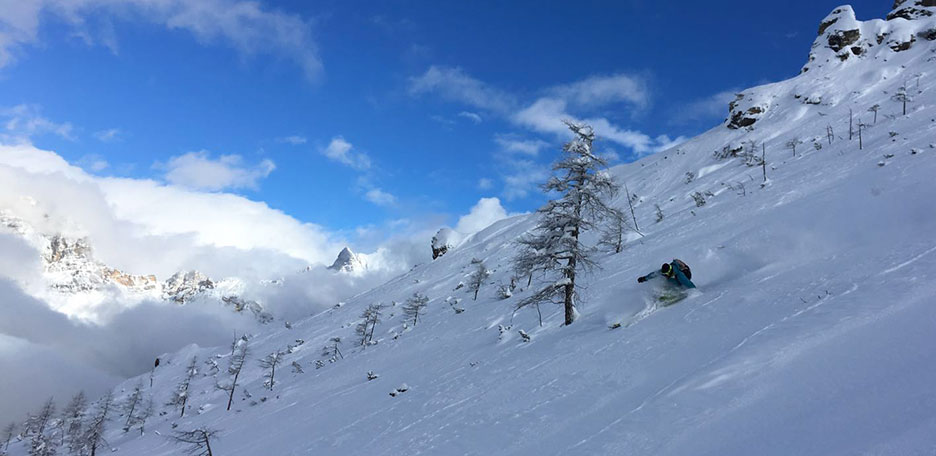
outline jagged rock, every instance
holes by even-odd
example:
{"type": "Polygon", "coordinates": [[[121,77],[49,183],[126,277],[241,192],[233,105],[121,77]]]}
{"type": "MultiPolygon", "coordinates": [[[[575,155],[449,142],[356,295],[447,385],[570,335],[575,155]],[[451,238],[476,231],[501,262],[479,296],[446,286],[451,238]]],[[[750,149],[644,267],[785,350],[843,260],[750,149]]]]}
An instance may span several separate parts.
{"type": "Polygon", "coordinates": [[[233,307],[234,311],[239,313],[248,310],[253,313],[257,320],[261,323],[266,324],[272,322],[274,318],[272,315],[264,310],[262,305],[256,301],[244,299],[237,296],[224,296],[221,298],[224,303],[233,307]]]}
{"type": "Polygon", "coordinates": [[[936,0],[896,0],[891,11],[886,17],[888,21],[900,18],[908,20],[912,20],[923,17],[929,17],[934,15],[934,11],[930,8],[936,7],[936,0]]]}
{"type": "Polygon", "coordinates": [[[163,285],[163,298],[183,304],[198,294],[206,290],[214,289],[215,285],[213,281],[203,274],[197,271],[190,271],[188,272],[178,272],[168,279],[163,285]]]}
{"type": "Polygon", "coordinates": [[[433,259],[436,259],[444,255],[449,249],[454,248],[458,241],[459,235],[449,228],[441,228],[432,239],[431,244],[433,259]]]}

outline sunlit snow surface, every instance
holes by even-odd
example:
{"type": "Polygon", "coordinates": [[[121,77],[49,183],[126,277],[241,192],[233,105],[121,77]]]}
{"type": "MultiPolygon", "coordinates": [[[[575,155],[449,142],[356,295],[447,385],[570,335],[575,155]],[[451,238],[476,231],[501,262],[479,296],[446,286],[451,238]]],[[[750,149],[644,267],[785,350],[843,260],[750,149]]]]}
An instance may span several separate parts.
{"type": "MultiPolygon", "coordinates": [[[[193,384],[189,410],[183,420],[165,404],[193,354],[226,368],[230,347],[191,348],[164,357],[150,390],[166,415],[152,418],[144,438],[113,423],[107,439],[120,455],[177,455],[183,449],[165,438],[173,431],[205,426],[222,431],[212,446],[215,455],[708,455],[932,455],[936,449],[936,144],[936,46],[921,38],[912,49],[809,72],[791,80],[744,91],[753,98],[769,101],[769,109],[750,131],[718,127],[676,148],[612,170],[640,198],[634,209],[644,237],[634,235],[621,254],[600,254],[600,268],[581,280],[580,319],[564,328],[560,307],[543,306],[545,325],[538,328],[535,309],[513,310],[529,289],[501,301],[496,288],[509,281],[514,241],[536,223],[531,215],[508,218],[480,232],[439,258],[323,314],[251,337],[251,354],[230,412],[225,411],[226,397],[205,365],[193,384]],[[691,265],[698,292],[673,306],[646,313],[652,288],[635,280],[676,256],[691,265]],[[762,187],[762,168],[746,166],[740,157],[717,161],[712,153],[751,140],[766,144],[768,184],[762,187]],[[379,302],[388,305],[373,337],[380,342],[364,349],[354,345],[354,330],[364,306],[379,302]],[[258,359],[297,341],[306,341],[278,368],[275,390],[266,390],[258,359]],[[416,291],[432,298],[418,325],[403,328],[402,303],[416,291]],[[494,271],[475,302],[459,282],[467,282],[476,257],[494,271]],[[315,368],[322,346],[333,337],[342,336],[344,359],[315,368]],[[881,105],[876,124],[862,127],[863,151],[848,135],[848,109],[855,111],[855,123],[872,124],[870,106],[881,105]],[[905,82],[914,98],[905,117],[892,97],[905,82]],[[710,192],[705,205],[697,208],[690,194],[710,192]],[[805,104],[813,95],[837,104],[805,104]],[[796,157],[784,143],[799,138],[796,157]],[[660,205],[665,219],[655,224],[655,203],[660,205]],[[827,124],[835,129],[834,143],[826,141],[827,124]],[[288,366],[295,360],[306,372],[298,375],[288,366]],[[632,325],[612,330],[608,325],[622,321],[632,325]],[[533,337],[525,343],[517,333],[522,329],[533,337]],[[512,326],[502,338],[498,326],[512,326]],[[687,171],[699,176],[686,184],[687,171]],[[407,391],[390,396],[403,383],[407,391]],[[380,376],[368,381],[368,370],[380,376]]],[[[129,380],[116,390],[124,397],[138,380],[129,380]]],[[[22,454],[23,446],[12,445],[12,454],[22,454]]],[[[623,194],[615,205],[627,208],[623,194]]]]}

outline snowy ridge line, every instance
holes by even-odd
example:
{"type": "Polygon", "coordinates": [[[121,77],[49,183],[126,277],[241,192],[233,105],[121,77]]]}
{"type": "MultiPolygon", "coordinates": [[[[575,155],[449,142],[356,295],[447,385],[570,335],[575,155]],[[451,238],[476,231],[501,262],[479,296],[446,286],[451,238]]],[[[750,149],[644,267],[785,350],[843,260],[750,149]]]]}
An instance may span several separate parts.
{"type": "MultiPolygon", "coordinates": [[[[544,285],[521,277],[509,297],[499,291],[515,277],[516,239],[536,226],[535,214],[499,222],[446,251],[445,255],[328,311],[292,324],[291,330],[275,324],[248,341],[258,358],[303,338],[305,345],[289,355],[273,389],[264,388],[265,372],[253,358],[247,364],[230,413],[221,406],[227,398],[214,387],[229,376],[204,372],[192,382],[192,407],[181,420],[174,408],[146,425],[168,436],[173,429],[222,428],[217,453],[236,456],[317,454],[654,455],[754,454],[765,455],[925,454],[936,445],[936,369],[935,311],[928,297],[936,296],[936,270],[909,267],[936,249],[895,240],[936,232],[935,154],[910,152],[930,142],[936,79],[923,78],[905,117],[891,98],[907,75],[925,71],[934,52],[933,42],[920,37],[906,50],[894,51],[883,44],[934,24],[928,15],[915,22],[900,18],[858,26],[871,45],[876,41],[866,30],[891,29],[881,46],[841,60],[829,46],[856,24],[843,15],[851,8],[833,13],[844,18],[818,37],[808,71],[792,79],[747,90],[733,108],[739,128],[722,125],[674,149],[611,170],[637,196],[636,213],[647,236],[627,243],[622,253],[601,255],[598,268],[584,280],[589,289],[576,322],[562,327],[561,308],[545,306],[542,328],[535,309],[516,310],[516,303],[544,285]],[[882,106],[876,134],[865,136],[864,151],[844,137],[789,158],[770,159],[769,186],[726,191],[738,176],[764,169],[749,165],[751,139],[800,137],[811,140],[824,123],[847,124],[848,109],[882,106]],[[626,330],[606,331],[607,315],[636,315],[655,300],[651,290],[634,279],[677,257],[687,262],[706,302],[682,301],[626,330]],[[384,307],[381,323],[373,327],[373,345],[359,345],[355,329],[368,305],[405,301],[417,292],[430,298],[417,325],[403,315],[401,305],[384,307]],[[475,259],[483,259],[491,274],[482,282],[477,302],[463,283],[475,259]],[[343,358],[331,361],[318,350],[336,335],[343,339],[343,358]],[[711,191],[692,216],[680,211],[689,193],[711,191]],[[888,272],[876,272],[895,258],[911,258],[888,272]],[[686,172],[713,166],[720,165],[686,183],[686,172]],[[453,312],[446,298],[461,299],[462,313],[453,312]],[[290,362],[299,363],[305,373],[288,372],[290,362]],[[656,222],[654,203],[661,206],[665,216],[656,222]],[[870,159],[888,155],[882,167],[870,159]],[[734,158],[715,158],[725,148],[734,158]],[[818,302],[801,301],[806,292],[818,302]],[[826,288],[836,295],[820,297],[826,288]]],[[[154,375],[152,394],[159,402],[172,391],[189,356],[222,361],[229,348],[196,348],[168,356],[154,375]]],[[[145,456],[167,454],[165,438],[111,430],[107,441],[124,453],[145,456]]],[[[125,400],[134,378],[118,388],[118,400],[125,400]]],[[[13,444],[13,456],[25,455],[25,444],[13,444]]],[[[628,207],[624,195],[613,202],[616,208],[628,207]]],[[[896,4],[897,9],[916,5],[916,0],[896,4]]]]}

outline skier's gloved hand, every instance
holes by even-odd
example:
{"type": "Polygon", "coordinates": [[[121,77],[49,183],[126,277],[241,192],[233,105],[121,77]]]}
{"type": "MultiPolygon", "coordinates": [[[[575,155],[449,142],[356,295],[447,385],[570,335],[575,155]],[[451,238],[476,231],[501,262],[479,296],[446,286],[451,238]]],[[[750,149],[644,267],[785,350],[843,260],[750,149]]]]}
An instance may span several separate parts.
{"type": "Polygon", "coordinates": [[[644,276],[640,276],[642,277],[638,277],[637,281],[639,282],[637,283],[642,283],[647,281],[647,278],[644,276]]]}

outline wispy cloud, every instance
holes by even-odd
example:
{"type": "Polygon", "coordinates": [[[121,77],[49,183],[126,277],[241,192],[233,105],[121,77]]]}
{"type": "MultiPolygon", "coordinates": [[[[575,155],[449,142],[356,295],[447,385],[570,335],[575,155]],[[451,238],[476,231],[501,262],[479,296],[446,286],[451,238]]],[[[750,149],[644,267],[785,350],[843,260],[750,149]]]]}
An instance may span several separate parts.
{"type": "Polygon", "coordinates": [[[477,186],[479,190],[488,190],[492,188],[493,188],[493,180],[489,178],[482,178],[478,180],[477,186]]]}
{"type": "MultiPolygon", "coordinates": [[[[633,110],[642,110],[649,106],[652,98],[645,77],[621,73],[590,76],[578,81],[557,85],[544,89],[541,96],[530,102],[523,103],[514,95],[501,90],[473,77],[459,67],[431,66],[424,74],[410,79],[409,90],[411,95],[434,94],[444,100],[462,104],[487,111],[500,117],[517,126],[539,133],[544,133],[563,138],[567,137],[568,131],[563,120],[591,123],[598,136],[630,149],[638,157],[658,150],[661,145],[656,138],[642,132],[627,128],[600,114],[600,109],[613,105],[622,105],[633,110]]],[[[504,138],[497,138],[506,151],[523,152],[533,156],[540,146],[534,143],[520,144],[504,144],[504,138]]]]}
{"type": "Polygon", "coordinates": [[[617,74],[608,76],[596,75],[570,84],[560,85],[551,88],[547,91],[551,96],[565,101],[570,105],[589,108],[599,107],[616,103],[626,103],[638,108],[644,108],[649,104],[650,98],[646,83],[643,78],[624,74],[617,74]]]}
{"type": "Polygon", "coordinates": [[[470,76],[459,67],[431,66],[425,73],[417,77],[410,78],[409,85],[409,92],[413,95],[421,95],[434,94],[447,101],[461,102],[476,108],[503,113],[510,111],[515,103],[513,96],[505,92],[489,86],[481,81],[470,76]]]}
{"type": "Polygon", "coordinates": [[[463,111],[458,113],[458,116],[469,120],[479,125],[482,121],[482,117],[478,114],[473,112],[463,111]]]}
{"type": "Polygon", "coordinates": [[[348,166],[357,170],[368,170],[371,166],[371,161],[368,155],[362,152],[353,151],[354,146],[350,143],[340,136],[335,136],[328,145],[328,146],[321,150],[321,153],[332,160],[348,166]]]}
{"type": "Polygon", "coordinates": [[[397,203],[397,198],[393,195],[384,191],[379,188],[372,188],[365,193],[365,199],[374,204],[380,206],[391,206],[397,203]]]}
{"type": "Polygon", "coordinates": [[[505,152],[517,153],[530,156],[537,156],[540,150],[550,145],[549,143],[540,139],[526,139],[520,138],[515,135],[500,134],[495,136],[495,141],[505,152]]]}
{"type": "Polygon", "coordinates": [[[58,123],[42,116],[40,106],[28,104],[21,104],[8,108],[0,108],[0,117],[3,123],[3,135],[9,138],[15,138],[24,139],[47,134],[52,134],[74,142],[77,138],[74,133],[75,128],[70,122],[58,123]]]}
{"type": "Polygon", "coordinates": [[[89,43],[100,42],[114,51],[118,45],[112,29],[91,30],[89,24],[101,23],[93,18],[131,19],[155,23],[170,29],[187,31],[203,44],[221,44],[229,46],[248,56],[263,53],[278,55],[294,61],[311,81],[319,78],[323,68],[309,22],[300,16],[266,8],[260,2],[236,0],[205,0],[199,1],[177,0],[75,0],[65,1],[43,0],[18,0],[13,2],[5,2],[0,11],[0,67],[7,65],[25,48],[38,42],[41,23],[53,16],[69,24],[77,35],[89,43]]]}
{"type": "Polygon", "coordinates": [[[277,138],[277,142],[290,144],[293,145],[301,145],[307,143],[307,138],[297,135],[288,136],[277,138]]]}
{"type": "Polygon", "coordinates": [[[102,130],[94,133],[94,137],[99,141],[106,143],[116,142],[122,140],[123,133],[120,129],[116,128],[112,128],[110,129],[102,130]]]}
{"type": "Polygon", "coordinates": [[[258,188],[258,181],[268,176],[277,167],[271,160],[265,159],[253,166],[245,165],[242,157],[238,155],[222,155],[214,160],[207,151],[198,151],[171,158],[165,165],[157,165],[157,167],[166,169],[165,178],[167,182],[182,187],[199,190],[216,191],[247,188],[252,189],[258,188]]]}

